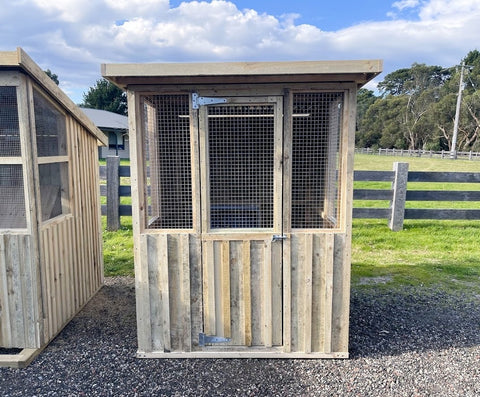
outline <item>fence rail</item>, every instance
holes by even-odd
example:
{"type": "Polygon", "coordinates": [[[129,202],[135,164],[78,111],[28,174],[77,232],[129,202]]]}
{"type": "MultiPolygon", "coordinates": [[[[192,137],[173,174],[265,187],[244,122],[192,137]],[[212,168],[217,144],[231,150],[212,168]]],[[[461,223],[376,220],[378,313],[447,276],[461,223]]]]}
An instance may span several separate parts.
{"type": "MultiPolygon", "coordinates": [[[[390,182],[392,187],[385,189],[353,189],[353,200],[386,200],[390,202],[389,208],[371,208],[353,207],[353,218],[387,219],[391,230],[397,231],[403,228],[404,219],[461,220],[480,220],[480,209],[417,209],[405,208],[408,201],[480,202],[480,190],[468,191],[440,190],[407,190],[407,182],[480,183],[480,173],[464,172],[421,172],[408,170],[408,163],[394,163],[394,171],[354,171],[354,181],[373,182],[390,182]]],[[[100,195],[106,197],[107,204],[102,206],[102,215],[107,215],[107,230],[117,230],[120,226],[120,216],[132,216],[131,205],[120,205],[120,197],[128,197],[132,194],[130,186],[120,185],[120,177],[130,177],[130,166],[120,166],[118,158],[107,158],[107,166],[100,166],[100,179],[107,182],[100,185],[100,195]]]]}
{"type": "MultiPolygon", "coordinates": [[[[419,150],[403,149],[386,149],[378,148],[380,149],[364,148],[356,148],[354,153],[363,154],[386,156],[414,157],[439,158],[446,159],[450,159],[451,153],[450,151],[437,151],[425,150],[417,149],[419,150]]],[[[472,160],[480,160],[480,152],[468,151],[470,152],[456,152],[457,159],[472,160]]]]}

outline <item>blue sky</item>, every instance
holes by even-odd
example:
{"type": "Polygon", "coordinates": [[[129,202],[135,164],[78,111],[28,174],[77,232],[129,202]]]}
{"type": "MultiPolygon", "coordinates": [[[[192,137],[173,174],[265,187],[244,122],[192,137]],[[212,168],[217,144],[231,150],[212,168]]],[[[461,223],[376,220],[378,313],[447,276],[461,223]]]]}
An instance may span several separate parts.
{"type": "Polygon", "coordinates": [[[17,0],[4,2],[0,8],[0,51],[14,50],[19,45],[44,69],[50,69],[59,76],[61,88],[78,104],[82,101],[83,95],[100,77],[100,63],[132,62],[136,63],[153,62],[268,61],[311,60],[380,59],[384,60],[384,72],[366,87],[372,89],[387,74],[400,68],[409,67],[415,62],[448,67],[458,64],[469,51],[480,48],[480,0],[339,0],[327,2],[319,0],[293,1],[215,0],[201,1],[157,0],[17,0]]]}

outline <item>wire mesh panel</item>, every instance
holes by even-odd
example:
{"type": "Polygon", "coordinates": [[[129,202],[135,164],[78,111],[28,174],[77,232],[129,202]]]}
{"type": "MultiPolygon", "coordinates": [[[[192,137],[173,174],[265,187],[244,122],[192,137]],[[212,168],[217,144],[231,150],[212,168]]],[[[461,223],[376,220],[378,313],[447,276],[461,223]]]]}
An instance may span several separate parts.
{"type": "Polygon", "coordinates": [[[57,110],[51,102],[50,102],[38,92],[34,89],[34,104],[35,120],[37,151],[37,155],[41,157],[44,156],[61,156],[67,154],[65,116],[57,110]]]}
{"type": "Polygon", "coordinates": [[[18,113],[16,87],[10,86],[1,86],[0,89],[0,156],[5,157],[10,157],[21,156],[20,137],[18,113]]]}
{"type": "Polygon", "coordinates": [[[0,229],[3,228],[7,229],[12,228],[27,228],[24,190],[22,165],[9,165],[0,165],[0,229]]]}
{"type": "Polygon", "coordinates": [[[274,154],[274,106],[270,104],[244,105],[208,106],[209,179],[210,199],[210,228],[273,228],[274,154]]]}
{"type": "Polygon", "coordinates": [[[144,113],[145,177],[145,193],[148,205],[146,227],[160,229],[189,229],[193,227],[192,206],[192,183],[190,133],[189,104],[189,96],[182,94],[176,95],[152,95],[143,97],[144,113]]]}
{"type": "Polygon", "coordinates": [[[292,228],[309,229],[338,227],[338,208],[337,204],[339,192],[338,186],[338,165],[339,147],[342,115],[343,93],[335,92],[319,92],[315,93],[294,93],[293,98],[293,127],[292,150],[292,228]]]}

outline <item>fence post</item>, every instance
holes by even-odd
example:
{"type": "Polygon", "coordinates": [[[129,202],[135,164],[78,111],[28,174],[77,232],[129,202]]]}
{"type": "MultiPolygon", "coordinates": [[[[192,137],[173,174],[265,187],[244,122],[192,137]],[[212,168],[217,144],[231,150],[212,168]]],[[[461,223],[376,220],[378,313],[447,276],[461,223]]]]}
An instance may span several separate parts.
{"type": "Polygon", "coordinates": [[[398,231],[403,229],[404,216],[405,212],[405,205],[407,188],[408,172],[409,163],[394,162],[393,169],[395,173],[392,185],[393,195],[391,203],[391,212],[389,224],[389,228],[393,231],[398,231]]]}
{"type": "Polygon", "coordinates": [[[120,222],[119,207],[120,203],[119,192],[119,186],[120,182],[119,173],[120,158],[117,156],[107,156],[106,161],[107,168],[106,172],[107,180],[107,230],[112,231],[117,231],[120,227],[120,222]]]}

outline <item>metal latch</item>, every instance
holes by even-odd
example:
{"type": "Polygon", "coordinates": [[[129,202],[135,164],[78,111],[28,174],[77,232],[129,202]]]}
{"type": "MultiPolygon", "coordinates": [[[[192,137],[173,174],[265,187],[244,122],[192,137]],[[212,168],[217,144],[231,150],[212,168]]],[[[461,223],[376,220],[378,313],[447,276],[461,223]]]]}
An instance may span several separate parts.
{"type": "Polygon", "coordinates": [[[226,98],[210,97],[206,97],[200,96],[196,93],[192,93],[192,107],[193,109],[197,109],[200,107],[198,106],[226,103],[227,99],[226,98]]]}
{"type": "Polygon", "coordinates": [[[216,336],[208,336],[203,333],[199,333],[199,346],[205,346],[206,344],[219,343],[223,343],[230,342],[232,338],[228,338],[216,336]]]}
{"type": "Polygon", "coordinates": [[[272,242],[284,240],[288,239],[286,238],[288,237],[284,234],[280,235],[273,235],[272,240],[272,242]]]}

